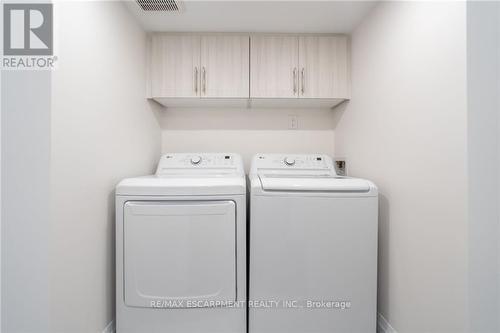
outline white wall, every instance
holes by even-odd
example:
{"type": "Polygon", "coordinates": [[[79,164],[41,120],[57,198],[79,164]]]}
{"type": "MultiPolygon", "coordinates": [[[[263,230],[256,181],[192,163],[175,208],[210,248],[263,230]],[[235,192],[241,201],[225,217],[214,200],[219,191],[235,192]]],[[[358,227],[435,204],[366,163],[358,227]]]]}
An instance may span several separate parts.
{"type": "Polygon", "coordinates": [[[493,332],[499,331],[499,286],[500,281],[499,270],[499,199],[500,169],[499,165],[500,149],[499,141],[500,85],[500,5],[496,2],[467,2],[467,43],[468,131],[468,152],[469,220],[469,291],[470,313],[470,331],[493,332]]]}
{"type": "Polygon", "coordinates": [[[347,157],[350,175],[370,178],[380,187],[379,246],[379,311],[398,332],[429,332],[462,331],[467,330],[467,150],[466,47],[466,4],[462,2],[385,2],[378,5],[352,35],[352,100],[341,115],[335,131],[335,153],[347,157]]]}
{"type": "MultiPolygon", "coordinates": [[[[498,321],[497,324],[500,329],[500,216],[499,216],[497,225],[498,227],[497,250],[497,283],[498,281],[497,290],[497,317],[498,321]]],[[[498,64],[498,82],[497,80],[499,92],[497,96],[498,98],[498,108],[499,120],[500,118],[500,59],[497,58],[498,64]]],[[[499,49],[498,51],[500,55],[500,23],[498,26],[498,45],[499,49]]],[[[497,203],[500,207],[500,175],[499,173],[498,178],[499,197],[497,203]]],[[[497,4],[497,22],[500,22],[500,5],[497,4]]],[[[500,135],[499,137],[498,148],[497,152],[500,161],[500,135]]]]}
{"type": "Polygon", "coordinates": [[[162,152],[211,152],[224,151],[240,153],[243,157],[247,171],[253,154],[266,152],[303,153],[322,153],[333,155],[334,151],[334,144],[335,110],[303,109],[176,109],[166,108],[161,112],[160,123],[162,127],[162,152]],[[289,115],[297,115],[299,129],[295,130],[288,130],[289,115]]]}
{"type": "Polygon", "coordinates": [[[160,154],[160,129],[152,108],[158,108],[145,100],[145,64],[146,36],[121,2],[58,2],[55,6],[56,53],[59,57],[58,68],[53,72],[51,162],[50,283],[50,331],[71,332],[101,332],[114,316],[114,187],[121,178],[152,173],[160,154]]]}
{"type": "Polygon", "coordinates": [[[1,138],[1,192],[2,201],[1,206],[1,248],[1,276],[1,315],[2,319],[1,332],[21,332],[48,331],[48,317],[49,297],[48,286],[49,208],[50,108],[50,93],[51,73],[40,71],[2,71],[1,76],[2,95],[1,102],[2,117],[1,138]]]}

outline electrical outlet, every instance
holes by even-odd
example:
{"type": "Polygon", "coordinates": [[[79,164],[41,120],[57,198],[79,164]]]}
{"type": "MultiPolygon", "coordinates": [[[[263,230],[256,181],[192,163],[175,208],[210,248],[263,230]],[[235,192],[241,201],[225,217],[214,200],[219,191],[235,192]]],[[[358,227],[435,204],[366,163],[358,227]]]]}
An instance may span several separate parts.
{"type": "Polygon", "coordinates": [[[347,176],[347,174],[346,161],[341,159],[336,159],[334,162],[335,170],[338,176],[347,176]]]}
{"type": "Polygon", "coordinates": [[[298,116],[294,115],[289,115],[288,118],[288,128],[292,130],[294,130],[298,129],[298,116]]]}

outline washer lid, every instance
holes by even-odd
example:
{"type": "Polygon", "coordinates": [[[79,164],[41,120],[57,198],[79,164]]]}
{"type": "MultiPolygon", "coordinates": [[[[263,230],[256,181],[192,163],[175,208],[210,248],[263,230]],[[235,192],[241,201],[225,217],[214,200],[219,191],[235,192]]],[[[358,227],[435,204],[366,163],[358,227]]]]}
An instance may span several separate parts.
{"type": "Polygon", "coordinates": [[[258,174],[263,191],[306,191],[329,192],[369,192],[371,188],[370,183],[362,179],[331,176],[309,176],[295,177],[288,175],[278,175],[272,174],[268,175],[262,174],[258,174]]]}

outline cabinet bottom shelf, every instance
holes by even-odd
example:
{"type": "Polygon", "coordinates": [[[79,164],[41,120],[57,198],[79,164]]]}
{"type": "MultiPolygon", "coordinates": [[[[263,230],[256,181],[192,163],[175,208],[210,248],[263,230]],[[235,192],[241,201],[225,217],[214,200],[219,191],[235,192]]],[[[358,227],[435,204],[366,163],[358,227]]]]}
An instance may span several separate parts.
{"type": "Polygon", "coordinates": [[[185,108],[243,108],[301,108],[332,109],[349,100],[344,98],[331,98],[326,99],[308,98],[238,98],[182,98],[160,97],[154,97],[151,99],[166,107],[185,108]]]}

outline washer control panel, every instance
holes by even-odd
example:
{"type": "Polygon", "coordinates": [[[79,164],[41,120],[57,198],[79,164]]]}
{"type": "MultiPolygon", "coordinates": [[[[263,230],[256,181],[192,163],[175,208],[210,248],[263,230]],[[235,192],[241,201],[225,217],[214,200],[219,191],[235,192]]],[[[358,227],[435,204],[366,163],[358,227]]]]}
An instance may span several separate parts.
{"type": "Polygon", "coordinates": [[[188,153],[184,154],[180,153],[174,153],[170,154],[166,154],[162,156],[159,162],[156,174],[161,175],[176,173],[183,170],[189,171],[192,170],[203,170],[207,171],[214,170],[212,171],[222,170],[235,172],[242,171],[242,161],[240,156],[236,154],[226,153],[188,153]]]}
{"type": "Polygon", "coordinates": [[[323,154],[309,154],[305,155],[287,154],[259,154],[254,157],[252,164],[252,172],[256,172],[260,169],[277,170],[313,170],[334,171],[332,159],[328,156],[323,154]]]}

